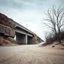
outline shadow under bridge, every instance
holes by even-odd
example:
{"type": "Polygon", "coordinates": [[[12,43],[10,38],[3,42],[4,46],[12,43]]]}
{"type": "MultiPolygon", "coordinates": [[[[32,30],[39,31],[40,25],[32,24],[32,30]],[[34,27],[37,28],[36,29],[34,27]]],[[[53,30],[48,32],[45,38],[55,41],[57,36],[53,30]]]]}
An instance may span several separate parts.
{"type": "Polygon", "coordinates": [[[18,27],[16,27],[16,42],[19,44],[34,44],[33,37],[33,35],[27,32],[22,29],[21,29],[18,27]]]}

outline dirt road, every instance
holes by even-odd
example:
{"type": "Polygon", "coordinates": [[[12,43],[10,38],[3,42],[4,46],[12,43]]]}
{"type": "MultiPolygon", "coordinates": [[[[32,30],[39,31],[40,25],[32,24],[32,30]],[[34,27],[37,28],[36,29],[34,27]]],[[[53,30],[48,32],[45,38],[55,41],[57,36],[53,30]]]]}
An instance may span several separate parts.
{"type": "Polygon", "coordinates": [[[3,47],[0,47],[0,64],[64,64],[64,50],[51,49],[47,49],[42,47],[38,47],[38,45],[23,45],[19,46],[15,46],[5,47],[7,46],[3,47]]]}

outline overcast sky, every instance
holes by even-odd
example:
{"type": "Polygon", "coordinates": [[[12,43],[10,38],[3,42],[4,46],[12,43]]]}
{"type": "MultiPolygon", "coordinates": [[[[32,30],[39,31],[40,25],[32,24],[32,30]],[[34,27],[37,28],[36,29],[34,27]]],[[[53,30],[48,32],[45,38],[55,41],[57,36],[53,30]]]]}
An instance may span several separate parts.
{"type": "Polygon", "coordinates": [[[46,28],[46,26],[42,24],[42,21],[45,21],[42,19],[46,18],[45,13],[48,9],[49,7],[49,10],[52,6],[53,5],[60,6],[58,5],[64,4],[64,0],[0,0],[0,12],[7,15],[7,16],[11,18],[22,25],[26,27],[37,34],[39,36],[43,39],[44,39],[44,36],[46,31],[51,31],[47,29],[49,28],[46,28]]]}

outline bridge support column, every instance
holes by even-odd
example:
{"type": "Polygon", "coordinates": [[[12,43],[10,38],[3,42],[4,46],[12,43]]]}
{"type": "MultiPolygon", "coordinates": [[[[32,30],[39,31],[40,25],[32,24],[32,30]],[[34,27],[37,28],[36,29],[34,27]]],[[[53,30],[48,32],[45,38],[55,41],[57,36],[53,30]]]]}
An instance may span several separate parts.
{"type": "Polygon", "coordinates": [[[27,38],[25,40],[27,46],[28,43],[28,39],[27,34],[25,38],[27,38]]]}

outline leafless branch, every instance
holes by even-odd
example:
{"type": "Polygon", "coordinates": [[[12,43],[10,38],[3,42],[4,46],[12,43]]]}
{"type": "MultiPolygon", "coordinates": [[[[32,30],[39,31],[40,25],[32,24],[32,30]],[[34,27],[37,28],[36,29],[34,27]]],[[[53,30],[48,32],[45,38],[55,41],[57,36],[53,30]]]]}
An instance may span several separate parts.
{"type": "Polygon", "coordinates": [[[54,28],[47,24],[48,23],[43,22],[44,24],[52,29],[54,29],[54,28]]]}
{"type": "MultiPolygon", "coordinates": [[[[52,25],[52,27],[46,23],[44,21],[43,23],[47,26],[52,29],[52,30],[56,35],[57,31],[59,34],[61,31],[61,27],[64,26],[64,19],[63,21],[64,17],[64,8],[60,6],[57,10],[54,6],[53,6],[52,10],[48,10],[46,16],[47,14],[48,18],[43,20],[49,21],[52,25]]],[[[58,41],[60,38],[60,36],[57,37],[59,38],[58,41]]],[[[60,41],[59,40],[59,42],[60,42],[60,41]]]]}

